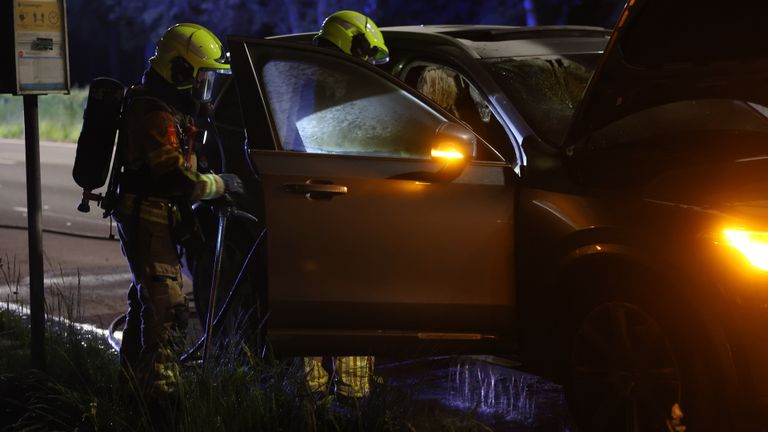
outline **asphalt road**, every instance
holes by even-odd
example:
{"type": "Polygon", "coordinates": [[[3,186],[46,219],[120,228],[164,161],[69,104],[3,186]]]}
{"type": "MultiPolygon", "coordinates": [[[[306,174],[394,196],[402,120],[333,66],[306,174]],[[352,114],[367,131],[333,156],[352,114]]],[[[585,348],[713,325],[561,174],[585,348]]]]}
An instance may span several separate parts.
{"type": "MultiPolygon", "coordinates": [[[[42,142],[40,148],[43,217],[43,242],[45,269],[46,300],[54,314],[72,318],[104,328],[125,309],[125,292],[131,278],[117,241],[109,240],[109,220],[102,218],[97,206],[93,205],[91,213],[80,213],[76,209],[81,197],[81,190],[74,182],[71,175],[76,147],[72,144],[42,142]],[[92,237],[88,238],[55,234],[51,230],[92,237]],[[69,304],[63,299],[70,298],[75,300],[79,297],[80,309],[75,303],[69,304]]],[[[0,139],[0,252],[0,300],[11,299],[25,304],[28,296],[28,266],[25,146],[22,140],[0,139]]]]}
{"type": "MultiPolygon", "coordinates": [[[[102,219],[98,206],[92,205],[91,213],[81,213],[76,210],[81,198],[81,189],[77,187],[72,178],[72,170],[75,154],[75,145],[66,143],[41,142],[40,148],[43,218],[44,228],[82,234],[107,236],[109,232],[109,219],[102,219]]],[[[27,220],[26,177],[25,160],[25,146],[22,140],[0,139],[0,197],[2,201],[0,208],[0,223],[21,226],[26,226],[27,220]]]]}
{"type": "MultiPolygon", "coordinates": [[[[90,214],[79,213],[76,208],[81,198],[81,191],[72,179],[71,173],[75,152],[74,144],[40,143],[43,214],[46,297],[50,312],[60,317],[94,325],[103,329],[126,308],[125,293],[131,277],[117,241],[108,240],[109,221],[102,217],[95,203],[90,214]],[[60,231],[75,235],[64,235],[50,231],[60,231]]],[[[409,390],[416,399],[461,413],[470,413],[493,430],[522,432],[533,431],[562,432],[575,430],[569,417],[561,388],[544,380],[498,364],[498,358],[447,357],[434,359],[413,359],[401,361],[379,359],[376,372],[388,382],[409,390]]],[[[0,139],[0,285],[0,303],[8,301],[26,304],[28,296],[28,267],[25,157],[23,141],[0,139]]],[[[191,291],[191,281],[185,280],[185,291],[191,291]]]]}

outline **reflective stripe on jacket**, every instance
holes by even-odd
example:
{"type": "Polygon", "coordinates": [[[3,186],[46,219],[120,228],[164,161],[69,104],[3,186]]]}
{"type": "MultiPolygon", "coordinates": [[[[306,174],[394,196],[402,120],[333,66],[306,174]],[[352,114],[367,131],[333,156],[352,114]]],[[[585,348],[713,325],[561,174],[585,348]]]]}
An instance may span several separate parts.
{"type": "Polygon", "coordinates": [[[170,107],[157,98],[139,95],[132,98],[127,111],[123,130],[126,136],[120,149],[123,163],[126,171],[141,172],[146,178],[142,182],[148,190],[139,191],[146,196],[171,197],[185,198],[192,202],[202,199],[213,199],[224,193],[224,185],[220,177],[214,174],[202,174],[196,171],[196,167],[187,167],[181,145],[182,138],[181,131],[192,123],[190,117],[183,114],[174,113],[170,107]]]}

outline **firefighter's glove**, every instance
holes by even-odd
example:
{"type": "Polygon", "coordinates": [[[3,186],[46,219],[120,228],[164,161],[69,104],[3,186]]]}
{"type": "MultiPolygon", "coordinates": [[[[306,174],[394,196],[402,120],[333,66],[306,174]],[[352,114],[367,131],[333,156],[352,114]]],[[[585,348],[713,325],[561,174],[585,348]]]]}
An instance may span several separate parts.
{"type": "Polygon", "coordinates": [[[226,193],[235,194],[244,194],[244,187],[242,182],[237,175],[230,173],[223,173],[218,175],[222,180],[224,184],[224,188],[226,193]]]}

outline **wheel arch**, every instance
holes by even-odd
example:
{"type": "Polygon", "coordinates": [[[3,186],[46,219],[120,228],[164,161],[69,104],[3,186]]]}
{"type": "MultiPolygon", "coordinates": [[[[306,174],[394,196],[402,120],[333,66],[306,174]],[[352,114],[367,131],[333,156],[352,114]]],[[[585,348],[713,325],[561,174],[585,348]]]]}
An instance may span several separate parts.
{"type": "MultiPolygon", "coordinates": [[[[634,294],[652,296],[670,301],[682,302],[695,315],[689,318],[695,320],[704,331],[708,341],[715,353],[718,366],[728,377],[727,387],[731,389],[735,388],[731,378],[736,376],[734,363],[729,342],[722,326],[718,324],[712,305],[695,294],[700,291],[711,293],[717,290],[702,286],[707,281],[701,281],[670,265],[659,256],[654,256],[622,241],[622,236],[606,228],[592,228],[573,235],[564,242],[572,246],[559,248],[562,252],[554,262],[552,274],[540,287],[536,309],[547,313],[538,315],[538,322],[533,324],[534,329],[529,328],[524,337],[527,342],[526,356],[531,358],[533,363],[543,364],[543,369],[537,371],[559,381],[561,376],[557,359],[563,355],[562,348],[566,343],[562,338],[561,329],[567,326],[574,304],[610,294],[610,290],[600,278],[611,277],[620,279],[640,278],[662,288],[651,288],[643,292],[634,294]],[[543,333],[535,328],[547,328],[543,333]]],[[[616,291],[627,288],[617,285],[616,291]]]]}
{"type": "MultiPolygon", "coordinates": [[[[658,303],[667,302],[678,305],[686,312],[680,318],[691,322],[686,327],[701,330],[698,335],[690,335],[702,344],[702,356],[707,351],[712,358],[712,367],[716,367],[723,378],[718,387],[732,396],[738,393],[737,372],[728,337],[718,318],[718,313],[712,306],[712,300],[706,302],[698,292],[706,292],[710,295],[717,290],[702,286],[706,283],[678,269],[665,267],[663,261],[652,261],[648,255],[628,245],[604,242],[596,242],[582,245],[565,254],[557,269],[552,299],[552,308],[555,328],[562,329],[572,325],[572,309],[578,305],[610,296],[644,297],[658,303]],[[606,282],[614,280],[620,282],[613,287],[606,282]]],[[[569,346],[566,341],[559,339],[560,348],[569,346]]],[[[555,368],[557,377],[561,377],[562,371],[555,368]]],[[[562,338],[562,331],[558,332],[557,338],[562,338]]]]}

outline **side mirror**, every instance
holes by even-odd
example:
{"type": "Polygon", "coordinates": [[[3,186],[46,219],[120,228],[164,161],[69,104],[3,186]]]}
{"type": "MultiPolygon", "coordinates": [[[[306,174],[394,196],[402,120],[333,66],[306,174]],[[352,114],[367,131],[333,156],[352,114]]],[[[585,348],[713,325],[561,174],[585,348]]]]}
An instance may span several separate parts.
{"type": "Polygon", "coordinates": [[[448,122],[444,122],[437,128],[431,150],[431,159],[442,166],[435,174],[437,181],[449,182],[458,177],[463,171],[466,166],[474,157],[476,150],[476,138],[475,134],[464,126],[456,123],[448,122]]]}

